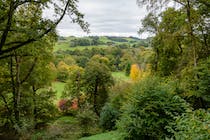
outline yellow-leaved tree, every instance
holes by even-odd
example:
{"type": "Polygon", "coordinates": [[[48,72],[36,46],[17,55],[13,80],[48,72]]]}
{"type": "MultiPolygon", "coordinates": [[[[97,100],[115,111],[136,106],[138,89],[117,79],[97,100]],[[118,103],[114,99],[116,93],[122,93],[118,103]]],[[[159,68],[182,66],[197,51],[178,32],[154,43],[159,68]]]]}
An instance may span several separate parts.
{"type": "Polygon", "coordinates": [[[142,76],[142,72],[138,65],[139,64],[133,64],[131,67],[130,74],[130,78],[134,81],[140,80],[142,76]]]}

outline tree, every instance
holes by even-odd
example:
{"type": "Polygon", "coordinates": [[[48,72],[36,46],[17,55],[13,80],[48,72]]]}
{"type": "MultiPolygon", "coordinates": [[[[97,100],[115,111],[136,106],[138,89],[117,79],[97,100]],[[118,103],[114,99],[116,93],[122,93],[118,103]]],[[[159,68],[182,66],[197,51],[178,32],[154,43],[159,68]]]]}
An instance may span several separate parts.
{"type": "Polygon", "coordinates": [[[68,78],[70,70],[69,71],[70,66],[65,63],[66,62],[60,61],[57,66],[57,73],[58,71],[57,75],[57,79],[63,82],[65,82],[68,78]]]}
{"type": "Polygon", "coordinates": [[[85,82],[84,82],[86,89],[87,94],[89,95],[90,101],[93,105],[95,113],[99,116],[100,115],[100,111],[106,101],[108,95],[107,94],[108,90],[111,85],[113,85],[113,79],[110,70],[108,66],[108,60],[107,58],[96,55],[97,56],[93,56],[85,68],[84,74],[84,78],[85,82]]]}
{"type": "Polygon", "coordinates": [[[1,96],[1,99],[4,103],[4,108],[8,110],[4,119],[8,120],[9,124],[4,124],[11,129],[15,129],[20,134],[24,132],[25,128],[32,129],[36,126],[37,122],[44,119],[46,122],[46,118],[50,119],[51,113],[56,113],[51,111],[55,109],[52,103],[52,99],[55,93],[50,90],[44,89],[49,87],[52,81],[55,77],[51,70],[50,63],[53,57],[52,54],[53,50],[52,46],[55,42],[55,38],[53,34],[49,34],[38,42],[34,42],[27,46],[24,46],[16,50],[13,50],[8,58],[2,59],[0,66],[1,70],[6,69],[2,76],[3,79],[2,84],[7,88],[0,87],[2,91],[0,92],[1,96]],[[48,110],[49,114],[42,112],[48,110]],[[27,126],[24,126],[26,122],[27,126]]]}
{"type": "Polygon", "coordinates": [[[144,4],[150,7],[150,13],[143,21],[143,26],[140,30],[140,33],[145,32],[152,32],[155,36],[152,41],[152,46],[154,50],[155,54],[154,61],[154,70],[160,72],[162,75],[167,76],[171,74],[171,73],[175,73],[187,65],[192,65],[196,67],[200,59],[207,58],[210,53],[208,40],[209,36],[209,29],[206,27],[210,26],[206,23],[209,17],[205,12],[201,12],[203,6],[207,11],[206,7],[206,3],[203,3],[203,1],[178,0],[174,0],[168,1],[164,0],[160,1],[154,0],[147,1],[143,0],[138,0],[139,3],[144,4]],[[165,4],[171,3],[169,2],[174,2],[179,5],[179,8],[173,7],[168,6],[170,5],[164,5],[165,9],[163,12],[159,12],[156,10],[165,4]]]}
{"type": "Polygon", "coordinates": [[[142,75],[142,71],[141,70],[137,64],[133,64],[131,67],[130,72],[130,76],[133,81],[136,81],[140,79],[142,75]]]}
{"type": "Polygon", "coordinates": [[[185,94],[181,95],[190,103],[191,103],[194,109],[200,109],[198,108],[207,109],[210,107],[210,99],[209,95],[210,89],[210,70],[209,72],[210,64],[210,58],[209,58],[206,60],[200,61],[197,66],[198,67],[187,67],[182,71],[181,76],[182,74],[181,83],[182,87],[185,91],[185,94]]]}
{"type": "Polygon", "coordinates": [[[84,78],[83,80],[84,69],[76,65],[70,66],[70,70],[69,77],[62,96],[65,97],[72,99],[77,99],[78,105],[79,107],[80,105],[80,100],[82,93],[83,91],[84,93],[84,78]]]}
{"type": "Polygon", "coordinates": [[[28,45],[34,42],[40,41],[42,38],[51,33],[53,33],[56,27],[60,22],[66,14],[69,15],[74,23],[78,23],[83,30],[88,32],[88,24],[82,20],[84,15],[79,12],[77,8],[77,0],[61,0],[57,1],[47,0],[11,0],[5,1],[1,0],[0,3],[0,41],[0,59],[5,58],[11,56],[10,52],[11,52],[20,48],[28,45]],[[56,18],[56,20],[43,18],[42,14],[45,9],[53,6],[54,10],[54,14],[56,18]]]}
{"type": "Polygon", "coordinates": [[[117,125],[119,131],[122,135],[122,139],[143,140],[154,140],[165,139],[174,135],[171,132],[167,130],[167,126],[171,123],[175,123],[175,118],[181,115],[191,109],[184,99],[174,94],[174,91],[170,84],[165,83],[162,79],[155,77],[149,77],[142,80],[138,83],[134,85],[128,97],[128,101],[124,103],[124,105],[121,110],[123,111],[117,125]]]}
{"type": "Polygon", "coordinates": [[[142,4],[147,4],[151,8],[150,13],[143,21],[143,27],[140,31],[145,31],[152,32],[154,35],[151,46],[152,46],[155,53],[153,60],[153,68],[156,72],[162,76],[168,76],[175,75],[181,82],[184,92],[182,95],[195,109],[202,108],[208,108],[209,100],[207,96],[209,80],[209,71],[208,73],[210,48],[209,43],[210,43],[209,28],[208,20],[210,16],[208,13],[210,10],[208,7],[209,5],[209,1],[197,0],[173,0],[169,1],[163,0],[159,3],[159,1],[155,0],[151,0],[147,1],[143,0],[138,0],[142,4]],[[161,12],[154,8],[157,8],[164,3],[175,2],[179,7],[170,7],[170,5],[165,5],[165,9],[161,12]]]}

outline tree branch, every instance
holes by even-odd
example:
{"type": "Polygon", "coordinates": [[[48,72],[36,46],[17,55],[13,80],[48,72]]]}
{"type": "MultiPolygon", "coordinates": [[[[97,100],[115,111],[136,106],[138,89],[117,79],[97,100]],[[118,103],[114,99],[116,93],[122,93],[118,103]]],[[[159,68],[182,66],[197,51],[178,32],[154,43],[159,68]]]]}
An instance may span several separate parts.
{"type": "Polygon", "coordinates": [[[185,6],[185,4],[184,3],[179,1],[180,0],[173,0],[183,6],[185,6]]]}
{"type": "Polygon", "coordinates": [[[23,1],[18,1],[16,7],[17,5],[17,7],[26,3],[32,2],[35,3],[39,4],[43,3],[42,0],[25,0],[23,1]]]}
{"type": "Polygon", "coordinates": [[[0,56],[4,54],[12,51],[17,49],[21,47],[29,44],[33,42],[37,41],[53,30],[55,29],[57,25],[58,25],[65,15],[67,11],[69,5],[71,1],[72,0],[68,0],[66,5],[65,6],[64,10],[63,11],[63,12],[58,20],[52,25],[51,26],[48,30],[47,28],[46,31],[40,35],[35,38],[29,39],[24,42],[21,43],[10,48],[3,50],[0,49],[0,56]]]}
{"type": "Polygon", "coordinates": [[[1,37],[0,47],[0,51],[1,51],[6,41],[7,36],[10,29],[11,28],[12,20],[15,8],[14,7],[14,1],[11,1],[10,6],[10,8],[8,14],[8,18],[7,22],[6,27],[1,37]]]}

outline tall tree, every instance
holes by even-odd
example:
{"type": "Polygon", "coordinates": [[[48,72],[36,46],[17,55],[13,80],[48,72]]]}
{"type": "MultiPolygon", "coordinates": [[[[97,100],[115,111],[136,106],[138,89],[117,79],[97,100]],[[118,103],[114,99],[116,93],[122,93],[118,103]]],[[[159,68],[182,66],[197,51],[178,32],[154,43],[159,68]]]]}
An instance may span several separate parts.
{"type": "Polygon", "coordinates": [[[209,80],[209,71],[207,71],[209,62],[210,48],[209,43],[210,45],[209,23],[210,13],[209,15],[210,10],[209,6],[210,2],[209,0],[173,0],[169,1],[163,0],[159,1],[155,0],[137,0],[141,4],[146,4],[150,9],[151,14],[148,15],[143,21],[143,26],[140,32],[145,31],[152,32],[154,36],[152,42],[152,46],[154,50],[155,54],[153,62],[155,71],[164,76],[175,75],[181,81],[181,85],[184,85],[184,94],[182,94],[185,99],[192,104],[195,109],[208,107],[209,99],[206,95],[206,91],[208,91],[209,80]],[[169,3],[173,2],[179,5],[171,7],[169,3]],[[158,11],[157,9],[162,7],[160,6],[164,6],[164,9],[158,11]],[[162,5],[167,4],[169,5],[162,5]]]}
{"type": "Polygon", "coordinates": [[[34,42],[39,41],[45,36],[54,31],[56,27],[61,21],[65,15],[69,15],[71,19],[74,23],[78,23],[83,30],[88,32],[88,24],[83,21],[83,15],[78,11],[77,4],[77,0],[60,0],[56,1],[50,0],[1,0],[0,3],[0,58],[10,57],[10,52],[17,49],[30,44],[34,42]],[[49,9],[49,7],[53,8],[54,10],[55,19],[48,19],[43,17],[42,14],[45,9],[49,9]]]}
{"type": "Polygon", "coordinates": [[[154,61],[154,67],[156,71],[164,69],[166,70],[162,75],[169,75],[175,70],[178,68],[180,71],[179,67],[187,64],[191,65],[192,64],[196,67],[199,60],[205,57],[205,58],[210,54],[209,47],[209,41],[208,28],[209,26],[207,22],[209,17],[209,15],[205,13],[202,9],[210,10],[206,6],[207,3],[203,3],[203,1],[193,0],[194,1],[186,0],[173,0],[169,1],[163,0],[162,1],[152,0],[147,1],[143,0],[138,0],[138,4],[145,4],[152,9],[148,15],[143,21],[143,26],[140,30],[140,33],[147,31],[148,32],[152,32],[155,36],[153,39],[152,43],[155,53],[156,53],[154,61]],[[178,7],[169,8],[171,5],[164,5],[165,9],[158,12],[156,10],[165,4],[173,3],[171,2],[177,3],[178,7]],[[162,57],[165,56],[166,58],[162,57]]]}
{"type": "Polygon", "coordinates": [[[84,82],[86,89],[88,95],[89,95],[91,103],[93,104],[94,109],[95,113],[99,116],[100,115],[100,111],[106,101],[108,95],[107,94],[109,87],[114,84],[113,79],[110,70],[108,66],[108,60],[107,58],[96,55],[97,56],[93,56],[86,66],[84,74],[84,78],[85,82],[84,82]]]}
{"type": "Polygon", "coordinates": [[[18,133],[22,133],[22,127],[26,121],[30,127],[31,123],[27,121],[29,120],[33,121],[35,127],[38,118],[44,114],[42,111],[48,107],[52,107],[52,102],[49,102],[53,94],[53,92],[46,90],[38,91],[43,88],[49,87],[51,82],[54,78],[53,74],[51,73],[50,64],[53,56],[52,51],[53,53],[53,45],[55,41],[55,37],[53,34],[49,34],[43,38],[38,42],[34,42],[27,46],[22,46],[24,47],[18,49],[11,52],[9,58],[2,59],[0,66],[1,70],[3,70],[3,74],[1,75],[2,83],[3,87],[0,86],[1,91],[0,93],[1,97],[1,101],[4,101],[4,106],[7,110],[6,116],[10,123],[9,127],[16,129],[18,133]],[[44,100],[41,103],[40,100],[44,100]]]}

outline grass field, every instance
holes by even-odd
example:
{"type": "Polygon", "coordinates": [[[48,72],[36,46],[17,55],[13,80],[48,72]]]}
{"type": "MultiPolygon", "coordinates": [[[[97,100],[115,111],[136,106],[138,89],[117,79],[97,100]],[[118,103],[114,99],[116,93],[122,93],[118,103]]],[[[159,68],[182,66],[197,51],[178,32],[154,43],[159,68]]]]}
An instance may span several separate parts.
{"type": "Polygon", "coordinates": [[[116,81],[130,81],[130,77],[125,75],[125,72],[112,72],[112,75],[116,81]]]}
{"type": "Polygon", "coordinates": [[[57,100],[60,99],[61,96],[63,91],[64,91],[65,83],[61,82],[54,82],[52,85],[53,89],[58,93],[56,95],[57,97],[56,96],[57,100]]]}
{"type": "Polygon", "coordinates": [[[80,50],[86,49],[99,48],[104,48],[109,47],[107,45],[103,45],[93,46],[83,46],[71,47],[69,46],[69,42],[60,42],[56,43],[56,44],[54,48],[54,52],[61,50],[63,51],[68,50],[72,50],[72,51],[77,49],[80,50]]]}
{"type": "Polygon", "coordinates": [[[115,131],[111,131],[111,132],[104,133],[95,135],[89,137],[85,137],[78,140],[119,140],[120,138],[119,134],[115,131]]]}

